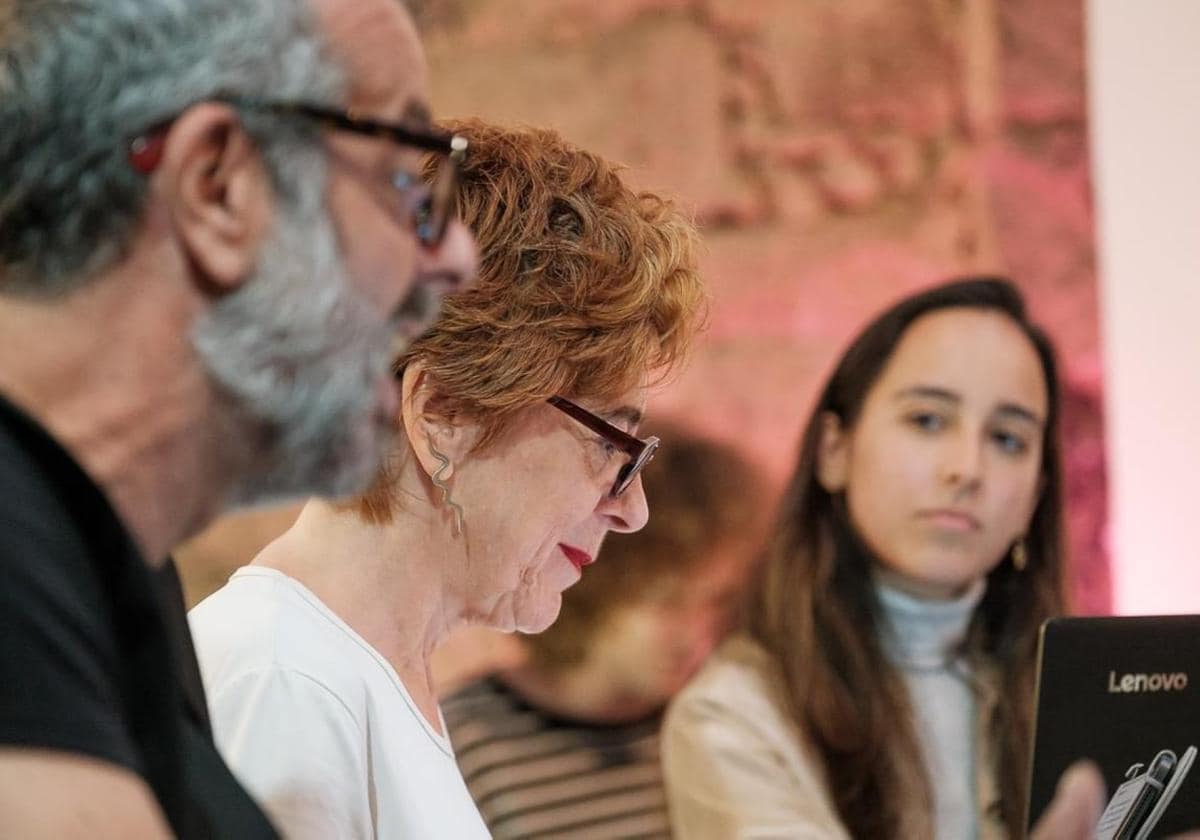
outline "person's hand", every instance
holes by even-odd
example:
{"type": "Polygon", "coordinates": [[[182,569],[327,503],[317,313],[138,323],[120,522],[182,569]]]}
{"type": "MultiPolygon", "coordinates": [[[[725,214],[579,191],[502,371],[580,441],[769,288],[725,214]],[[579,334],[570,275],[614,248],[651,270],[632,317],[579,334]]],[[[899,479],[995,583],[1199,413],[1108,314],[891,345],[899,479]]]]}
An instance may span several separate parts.
{"type": "MultiPolygon", "coordinates": [[[[1098,769],[1091,761],[1078,761],[1065,771],[1058,784],[1054,798],[1029,836],[1028,840],[1092,840],[1105,802],[1105,784],[1098,769]]],[[[1170,840],[1200,840],[1200,831],[1190,831],[1186,834],[1173,836],[1170,840]]]]}
{"type": "Polygon", "coordinates": [[[1029,840],[1092,840],[1105,802],[1105,785],[1099,769],[1091,761],[1080,761],[1070,766],[1061,777],[1053,799],[1029,836],[1029,840]]]}

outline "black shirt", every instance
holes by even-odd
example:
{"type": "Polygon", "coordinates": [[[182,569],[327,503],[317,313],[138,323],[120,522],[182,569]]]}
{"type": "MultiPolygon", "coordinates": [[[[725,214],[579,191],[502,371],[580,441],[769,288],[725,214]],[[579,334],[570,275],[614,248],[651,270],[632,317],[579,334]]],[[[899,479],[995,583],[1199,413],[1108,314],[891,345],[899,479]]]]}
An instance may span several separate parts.
{"type": "Polygon", "coordinates": [[[185,691],[190,643],[183,603],[171,568],[155,577],[99,487],[37,423],[0,397],[0,744],[60,750],[92,756],[124,767],[146,778],[176,834],[183,838],[277,837],[262,812],[240,787],[212,745],[202,702],[198,710],[185,691]]]}

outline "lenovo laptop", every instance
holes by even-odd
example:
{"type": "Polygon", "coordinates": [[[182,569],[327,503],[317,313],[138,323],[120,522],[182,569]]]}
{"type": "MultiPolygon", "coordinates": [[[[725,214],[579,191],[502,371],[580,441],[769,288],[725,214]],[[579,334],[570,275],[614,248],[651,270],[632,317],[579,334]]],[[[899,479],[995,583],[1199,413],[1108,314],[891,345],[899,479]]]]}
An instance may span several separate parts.
{"type": "Polygon", "coordinates": [[[1146,617],[1063,618],[1046,621],[1041,633],[1028,825],[1032,825],[1049,804],[1062,771],[1080,757],[1095,760],[1105,776],[1110,801],[1097,836],[1103,838],[1139,838],[1163,836],[1200,827],[1200,765],[1191,767],[1200,743],[1200,616],[1156,616],[1146,617]]]}

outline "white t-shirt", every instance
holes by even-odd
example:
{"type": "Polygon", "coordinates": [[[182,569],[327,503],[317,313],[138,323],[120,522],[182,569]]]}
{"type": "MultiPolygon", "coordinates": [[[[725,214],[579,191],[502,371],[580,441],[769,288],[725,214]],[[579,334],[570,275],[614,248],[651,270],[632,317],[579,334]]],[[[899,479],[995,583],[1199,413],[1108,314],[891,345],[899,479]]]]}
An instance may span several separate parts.
{"type": "Polygon", "coordinates": [[[276,569],[243,566],[222,588],[192,609],[189,619],[206,688],[217,746],[235,774],[263,806],[286,838],[320,840],[351,838],[483,838],[490,836],[462,779],[449,741],[426,722],[391,665],[308,589],[276,569]]]}

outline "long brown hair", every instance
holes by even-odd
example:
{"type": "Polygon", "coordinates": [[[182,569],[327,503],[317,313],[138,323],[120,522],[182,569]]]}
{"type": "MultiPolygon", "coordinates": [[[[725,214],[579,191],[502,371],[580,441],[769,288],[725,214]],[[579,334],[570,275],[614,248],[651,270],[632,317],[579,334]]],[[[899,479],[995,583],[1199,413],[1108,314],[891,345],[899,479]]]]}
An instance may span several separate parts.
{"type": "Polygon", "coordinates": [[[931,786],[925,775],[908,696],[899,673],[885,659],[879,642],[880,608],[870,572],[872,559],[850,524],[841,494],[830,495],[816,479],[822,415],[831,411],[846,429],[854,426],[867,395],[909,326],[922,315],[952,307],[1000,312],[1018,325],[1038,353],[1048,393],[1048,414],[1044,432],[1040,495],[1026,535],[1026,564],[1023,572],[1006,560],[989,572],[986,591],[972,618],[966,652],[973,660],[996,670],[1004,688],[988,728],[996,757],[1000,815],[1013,837],[1022,835],[1038,630],[1043,620],[1062,611],[1062,523],[1058,376],[1052,345],[1043,332],[1029,320],[1022,297],[1013,285],[999,278],[969,278],[938,286],[898,302],[868,325],[845,353],[822,392],[805,432],[799,457],[760,576],[753,588],[747,631],[774,657],[788,710],[824,766],[828,787],[841,819],[853,836],[861,838],[898,838],[913,830],[914,820],[932,832],[931,786]],[[924,813],[914,814],[913,799],[925,804],[924,813]]]}

